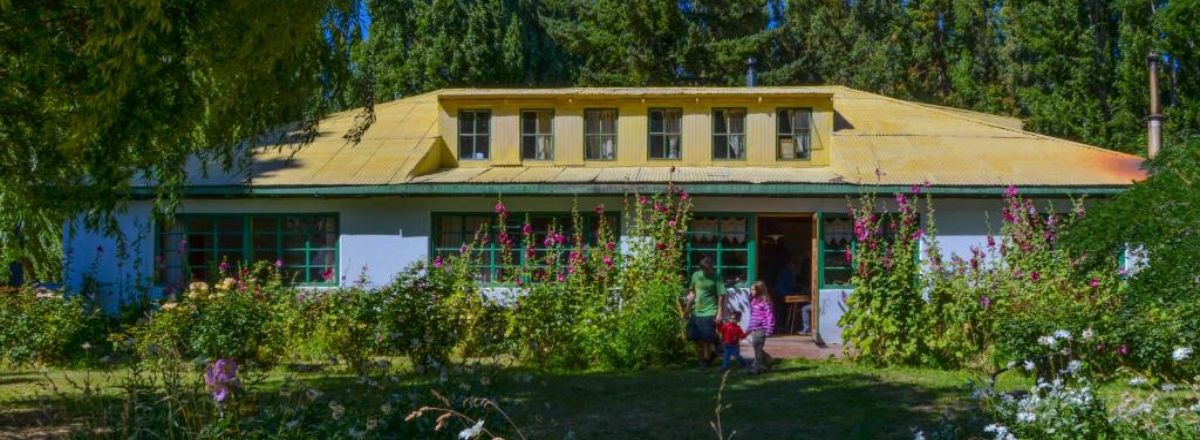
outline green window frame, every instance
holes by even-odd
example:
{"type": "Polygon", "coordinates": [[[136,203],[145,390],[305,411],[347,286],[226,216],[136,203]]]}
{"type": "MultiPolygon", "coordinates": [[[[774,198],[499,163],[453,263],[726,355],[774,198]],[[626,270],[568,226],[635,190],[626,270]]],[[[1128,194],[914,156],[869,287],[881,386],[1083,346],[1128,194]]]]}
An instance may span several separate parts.
{"type": "Polygon", "coordinates": [[[584,152],[586,160],[598,160],[609,161],[616,160],[618,145],[619,110],[613,108],[584,109],[584,152]]]}
{"type": "Polygon", "coordinates": [[[777,112],[777,160],[809,160],[811,156],[811,140],[812,112],[811,108],[779,108],[777,112]]]}
{"type": "Polygon", "coordinates": [[[172,222],[161,224],[156,239],[156,278],[160,284],[180,289],[193,281],[216,281],[221,263],[229,263],[231,270],[239,266],[250,266],[259,262],[278,263],[287,281],[301,285],[314,286],[334,286],[339,285],[340,237],[338,213],[285,214],[184,214],[176,216],[172,222]]]}
{"type": "Polygon", "coordinates": [[[554,109],[523,109],[521,113],[521,154],[523,160],[552,160],[554,147],[553,123],[554,117],[554,109]]]}
{"type": "Polygon", "coordinates": [[[677,160],[682,158],[682,132],[683,112],[682,108],[651,108],[648,112],[648,152],[648,158],[660,160],[677,160]]]}
{"type": "MultiPolygon", "coordinates": [[[[549,250],[544,244],[548,230],[553,225],[570,241],[574,236],[572,214],[559,212],[510,212],[506,229],[511,239],[512,266],[503,265],[503,245],[497,241],[499,230],[495,224],[497,216],[493,213],[465,212],[461,213],[433,213],[431,221],[430,262],[439,257],[460,255],[463,246],[474,241],[476,235],[482,231],[487,234],[487,243],[473,250],[477,259],[473,265],[478,277],[476,281],[484,283],[493,283],[503,278],[510,271],[526,263],[522,229],[528,217],[533,230],[534,250],[533,263],[542,262],[549,250]]],[[[592,245],[598,244],[598,216],[593,213],[580,213],[585,243],[592,245]]],[[[620,213],[606,211],[605,216],[616,240],[620,233],[620,213]]],[[[573,245],[572,241],[561,248],[560,258],[566,260],[573,245]]],[[[543,265],[534,263],[535,268],[543,265]]]]}
{"type": "Polygon", "coordinates": [[[712,159],[717,160],[745,160],[747,147],[746,122],[747,112],[745,108],[714,108],[712,112],[713,142],[712,159]]]}
{"type": "Polygon", "coordinates": [[[458,147],[460,160],[487,160],[490,156],[490,137],[491,115],[490,110],[458,110],[458,147]]]}
{"type": "MultiPolygon", "coordinates": [[[[853,217],[846,213],[818,213],[818,243],[820,256],[818,271],[820,288],[844,289],[852,287],[851,281],[854,271],[853,261],[846,261],[845,252],[848,247],[852,253],[857,252],[857,238],[853,229],[854,221],[853,217]]],[[[890,228],[891,222],[898,217],[898,213],[876,213],[883,216],[884,224],[884,240],[890,243],[894,237],[895,231],[890,228]]],[[[920,258],[919,252],[916,258],[920,258]]]]}
{"type": "Polygon", "coordinates": [[[702,257],[707,255],[713,258],[715,268],[725,281],[727,287],[748,287],[756,277],[756,218],[753,214],[741,213],[697,213],[692,216],[685,243],[685,260],[686,270],[689,275],[698,269],[698,265],[702,257]]]}

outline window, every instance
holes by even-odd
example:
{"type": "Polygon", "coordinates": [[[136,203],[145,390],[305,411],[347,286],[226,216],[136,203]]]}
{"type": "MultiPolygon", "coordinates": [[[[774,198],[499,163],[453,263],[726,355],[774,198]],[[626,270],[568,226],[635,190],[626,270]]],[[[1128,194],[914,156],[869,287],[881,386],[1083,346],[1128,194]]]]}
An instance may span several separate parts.
{"type": "Polygon", "coordinates": [[[614,109],[586,109],[584,113],[585,125],[584,129],[585,159],[592,160],[615,160],[615,154],[617,146],[617,125],[618,111],[614,109]]]}
{"type": "Polygon", "coordinates": [[[686,252],[686,262],[689,274],[698,269],[698,264],[705,255],[712,258],[717,272],[721,274],[727,286],[748,286],[751,279],[751,247],[754,235],[751,229],[753,224],[751,217],[744,215],[698,215],[693,218],[687,233],[686,252]]]}
{"type": "MultiPolygon", "coordinates": [[[[846,287],[850,286],[854,270],[853,262],[847,258],[847,250],[854,252],[857,247],[857,239],[854,232],[854,219],[848,215],[824,213],[820,224],[821,241],[820,245],[821,253],[820,265],[821,269],[821,286],[832,287],[846,287]]],[[[895,222],[898,218],[896,213],[882,213],[882,237],[885,243],[892,243],[895,238],[895,222]]]]}
{"type": "Polygon", "coordinates": [[[293,283],[319,285],[336,285],[338,269],[338,220],[334,214],[266,215],[218,214],[214,215],[180,215],[172,224],[163,226],[159,232],[156,257],[158,280],[166,285],[180,289],[193,281],[213,281],[220,277],[219,272],[222,263],[230,264],[230,269],[262,262],[279,263],[285,279],[293,283]]]}
{"type": "Polygon", "coordinates": [[[727,108],[725,109],[714,109],[712,118],[713,124],[713,159],[746,159],[746,143],[745,126],[746,110],[738,108],[727,108]]]}
{"type": "Polygon", "coordinates": [[[529,160],[551,160],[553,151],[553,132],[552,128],[553,110],[523,110],[521,114],[521,127],[522,159],[529,160]]]}
{"type": "Polygon", "coordinates": [[[853,250],[856,243],[856,238],[853,231],[853,219],[847,215],[823,214],[821,229],[822,250],[821,261],[823,286],[849,286],[853,272],[852,262],[847,259],[847,250],[853,250]]]}
{"type": "Polygon", "coordinates": [[[458,112],[459,134],[459,158],[463,160],[485,160],[489,158],[490,140],[490,126],[491,112],[486,110],[462,110],[458,112]]]}
{"type": "MultiPolygon", "coordinates": [[[[503,246],[497,242],[498,230],[494,224],[498,218],[493,214],[434,214],[433,219],[433,244],[430,260],[439,256],[459,255],[464,245],[475,243],[477,234],[487,234],[486,243],[477,243],[480,247],[473,250],[475,270],[479,281],[488,282],[505,278],[515,267],[506,266],[503,257],[503,246]]],[[[571,240],[575,232],[570,213],[532,213],[527,215],[533,231],[534,253],[531,263],[535,268],[543,263],[549,248],[544,246],[547,232],[553,228],[571,240]]],[[[527,217],[526,213],[510,213],[506,231],[513,241],[510,261],[513,266],[524,264],[527,257],[524,253],[522,228],[527,217]]],[[[596,214],[581,214],[584,240],[588,244],[597,244],[598,218],[596,214]]],[[[615,213],[606,213],[606,221],[616,236],[619,229],[619,215],[615,213]]],[[[565,262],[573,242],[562,247],[561,261],[565,262]]]]}
{"type": "Polygon", "coordinates": [[[649,159],[680,159],[681,150],[681,133],[682,109],[649,109],[649,159]]]}
{"type": "Polygon", "coordinates": [[[778,159],[785,160],[807,160],[810,156],[811,138],[810,134],[811,122],[811,109],[803,108],[791,108],[789,109],[779,109],[777,113],[777,141],[778,159]]]}

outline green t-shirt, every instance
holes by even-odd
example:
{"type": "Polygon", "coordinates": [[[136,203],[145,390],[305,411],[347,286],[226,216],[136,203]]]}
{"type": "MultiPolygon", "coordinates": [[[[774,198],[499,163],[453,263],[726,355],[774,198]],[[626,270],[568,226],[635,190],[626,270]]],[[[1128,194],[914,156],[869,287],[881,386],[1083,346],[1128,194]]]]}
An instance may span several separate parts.
{"type": "Polygon", "coordinates": [[[700,317],[714,316],[717,314],[718,298],[725,295],[724,287],[724,283],[720,275],[715,272],[710,276],[705,275],[704,270],[698,270],[691,276],[691,288],[695,292],[695,296],[692,315],[700,317]]]}

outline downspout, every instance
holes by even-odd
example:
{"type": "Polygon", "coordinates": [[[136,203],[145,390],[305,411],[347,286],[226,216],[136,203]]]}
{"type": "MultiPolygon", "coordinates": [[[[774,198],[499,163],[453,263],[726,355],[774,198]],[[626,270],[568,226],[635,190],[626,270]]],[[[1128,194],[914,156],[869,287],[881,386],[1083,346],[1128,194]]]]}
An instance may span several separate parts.
{"type": "Polygon", "coordinates": [[[1159,152],[1161,148],[1161,133],[1162,123],[1165,118],[1160,112],[1157,70],[1159,55],[1157,52],[1151,52],[1147,57],[1149,72],[1150,104],[1150,113],[1148,117],[1148,158],[1153,159],[1159,152]]]}
{"type": "Polygon", "coordinates": [[[746,78],[746,87],[756,87],[756,65],[757,61],[755,58],[751,57],[746,60],[747,71],[746,78]]]}

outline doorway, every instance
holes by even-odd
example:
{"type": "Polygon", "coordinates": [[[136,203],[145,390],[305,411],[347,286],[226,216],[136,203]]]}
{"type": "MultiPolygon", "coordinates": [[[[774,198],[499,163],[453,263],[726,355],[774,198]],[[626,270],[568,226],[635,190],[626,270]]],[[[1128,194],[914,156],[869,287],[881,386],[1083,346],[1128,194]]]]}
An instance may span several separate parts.
{"type": "Polygon", "coordinates": [[[817,292],[815,288],[815,237],[814,216],[810,214],[793,215],[759,215],[757,221],[757,279],[765,281],[775,302],[776,334],[812,334],[816,325],[814,321],[817,292]],[[805,313],[811,319],[802,319],[805,313]],[[809,328],[803,328],[806,320],[809,328]]]}

